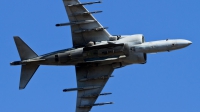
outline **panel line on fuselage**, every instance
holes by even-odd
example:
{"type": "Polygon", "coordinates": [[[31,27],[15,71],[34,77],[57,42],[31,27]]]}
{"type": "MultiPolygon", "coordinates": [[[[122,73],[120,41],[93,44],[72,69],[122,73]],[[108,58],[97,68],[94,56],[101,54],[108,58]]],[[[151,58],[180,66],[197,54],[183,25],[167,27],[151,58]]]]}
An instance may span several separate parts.
{"type": "Polygon", "coordinates": [[[52,52],[41,55],[39,57],[45,58],[46,57],[57,53],[61,53],[72,50],[75,50],[75,48],[67,48],[69,49],[64,49],[52,52]]]}

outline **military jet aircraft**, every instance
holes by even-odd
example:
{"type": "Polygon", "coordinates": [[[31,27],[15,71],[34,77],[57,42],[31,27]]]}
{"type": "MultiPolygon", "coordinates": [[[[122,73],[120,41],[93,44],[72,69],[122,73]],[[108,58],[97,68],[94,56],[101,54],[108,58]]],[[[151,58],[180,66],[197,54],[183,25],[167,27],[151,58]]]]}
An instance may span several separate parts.
{"type": "Polygon", "coordinates": [[[145,38],[142,34],[130,35],[117,35],[119,36],[112,35],[107,31],[107,27],[103,27],[92,15],[103,11],[94,11],[90,12],[83,6],[97,3],[101,3],[101,1],[82,3],[79,2],[79,0],[63,0],[64,5],[69,19],[69,23],[64,23],[56,24],[57,27],[62,26],[70,26],[72,35],[73,44],[72,48],[60,50],[42,55],[38,56],[28,45],[17,36],[14,36],[14,40],[16,44],[21,60],[20,61],[16,61],[9,63],[12,65],[22,65],[20,80],[19,89],[24,89],[40,65],[74,65],[76,69],[77,88],[64,89],[63,92],[73,91],[77,91],[77,97],[76,112],[87,112],[91,110],[93,106],[96,106],[108,104],[112,104],[112,102],[96,103],[95,102],[99,96],[104,95],[108,95],[112,93],[101,93],[101,92],[109,78],[112,77],[112,73],[115,69],[123,67],[128,65],[135,64],[145,64],[147,60],[147,53],[153,53],[176,50],[188,46],[193,42],[187,40],[181,39],[175,39],[171,40],[169,39],[149,42],[145,42],[145,38]]]}

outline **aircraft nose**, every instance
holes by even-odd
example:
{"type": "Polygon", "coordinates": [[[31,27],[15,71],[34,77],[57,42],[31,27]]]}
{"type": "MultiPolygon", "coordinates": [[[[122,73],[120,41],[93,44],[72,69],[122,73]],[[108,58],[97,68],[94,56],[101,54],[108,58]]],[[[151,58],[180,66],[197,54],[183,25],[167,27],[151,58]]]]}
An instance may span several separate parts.
{"type": "Polygon", "coordinates": [[[187,41],[188,45],[192,44],[192,42],[187,40],[188,42],[187,41]]]}
{"type": "Polygon", "coordinates": [[[188,46],[188,45],[192,44],[192,42],[188,40],[182,40],[181,44],[184,45],[188,46]]]}
{"type": "Polygon", "coordinates": [[[177,40],[177,43],[180,48],[183,48],[189,46],[191,43],[192,45],[192,42],[188,40],[177,40]]]}

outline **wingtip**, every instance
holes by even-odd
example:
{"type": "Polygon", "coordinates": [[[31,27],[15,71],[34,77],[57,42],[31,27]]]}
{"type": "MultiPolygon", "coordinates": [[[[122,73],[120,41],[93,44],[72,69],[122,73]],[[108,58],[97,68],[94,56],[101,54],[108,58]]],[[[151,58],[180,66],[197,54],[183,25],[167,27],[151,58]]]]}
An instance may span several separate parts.
{"type": "Polygon", "coordinates": [[[21,38],[18,36],[13,36],[13,38],[21,38]]]}
{"type": "Polygon", "coordinates": [[[19,87],[19,90],[23,90],[25,88],[19,87]]]}

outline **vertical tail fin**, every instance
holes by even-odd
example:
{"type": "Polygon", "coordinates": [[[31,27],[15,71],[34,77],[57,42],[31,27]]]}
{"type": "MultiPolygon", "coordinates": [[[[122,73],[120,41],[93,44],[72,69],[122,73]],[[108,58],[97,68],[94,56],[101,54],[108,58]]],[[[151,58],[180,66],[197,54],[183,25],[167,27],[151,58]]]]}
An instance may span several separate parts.
{"type": "MultiPolygon", "coordinates": [[[[21,69],[21,73],[20,80],[19,89],[24,89],[32,77],[36,71],[38,69],[39,65],[33,63],[29,63],[29,64],[22,65],[21,69]]],[[[18,36],[14,36],[14,40],[19,53],[20,57],[22,61],[28,59],[34,58],[38,56],[23,40],[19,37],[18,36]]]]}
{"type": "Polygon", "coordinates": [[[14,40],[19,53],[21,60],[23,60],[33,58],[38,56],[24,41],[19,37],[18,36],[14,36],[14,40]]]}

